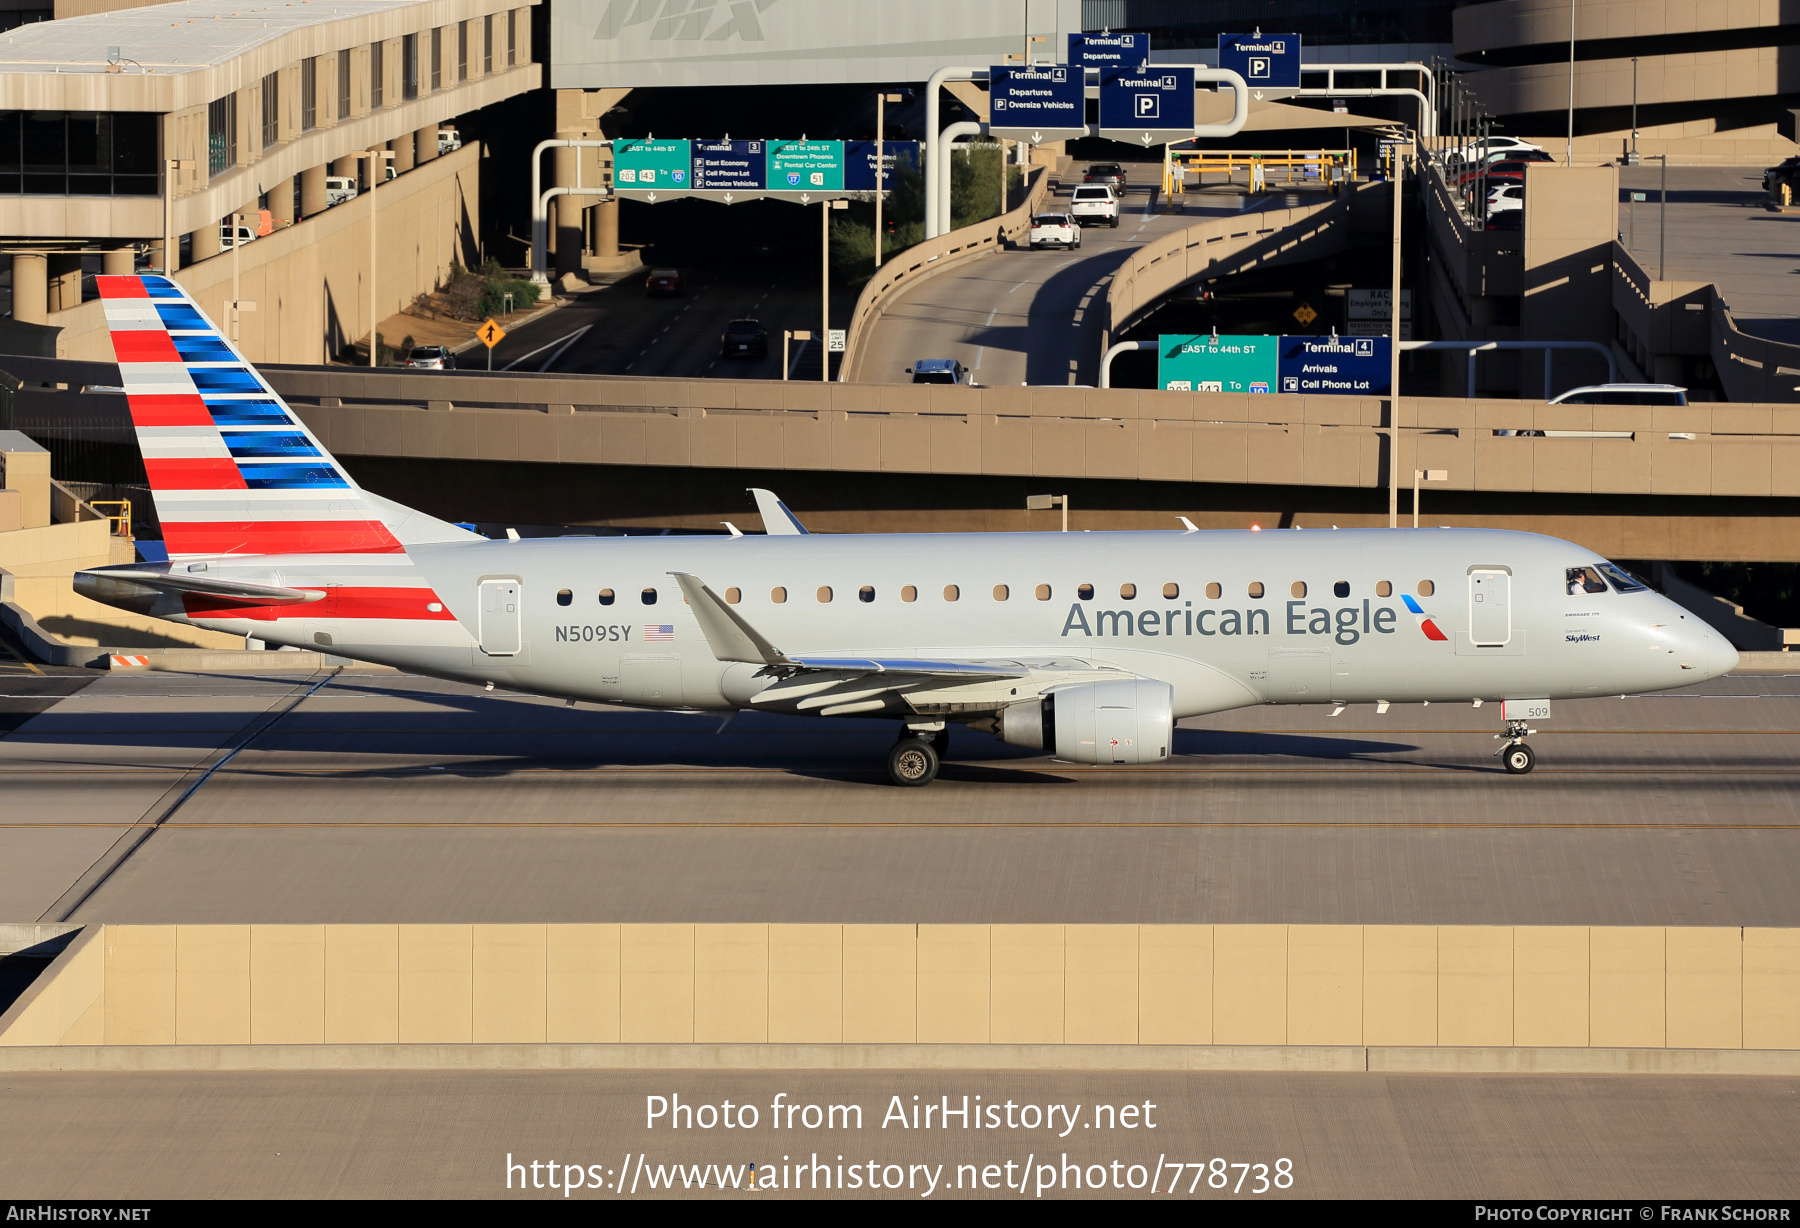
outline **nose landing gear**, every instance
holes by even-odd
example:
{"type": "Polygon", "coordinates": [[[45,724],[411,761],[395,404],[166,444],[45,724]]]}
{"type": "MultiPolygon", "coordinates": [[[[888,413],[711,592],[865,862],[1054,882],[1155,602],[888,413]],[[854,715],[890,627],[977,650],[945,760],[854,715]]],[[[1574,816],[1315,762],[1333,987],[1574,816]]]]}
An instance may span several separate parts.
{"type": "Polygon", "coordinates": [[[1506,773],[1522,775],[1530,773],[1535,765],[1535,752],[1523,742],[1525,737],[1538,731],[1528,728],[1524,720],[1509,719],[1506,723],[1506,733],[1493,736],[1506,739],[1503,746],[1496,754],[1501,760],[1506,773]]]}

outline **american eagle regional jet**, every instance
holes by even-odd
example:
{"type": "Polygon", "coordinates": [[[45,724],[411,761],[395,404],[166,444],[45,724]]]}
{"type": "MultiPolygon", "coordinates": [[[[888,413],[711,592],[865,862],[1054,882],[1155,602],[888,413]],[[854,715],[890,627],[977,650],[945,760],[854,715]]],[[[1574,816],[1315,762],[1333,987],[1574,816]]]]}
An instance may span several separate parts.
{"type": "Polygon", "coordinates": [[[1145,764],[1168,758],[1174,720],[1264,703],[1333,704],[1493,700],[1502,703],[1501,761],[1507,773],[1529,773],[1536,757],[1524,740],[1555,700],[1684,687],[1725,674],[1738,654],[1708,626],[1591,551],[1544,535],[1472,529],[853,535],[809,535],[768,492],[759,492],[768,536],[492,540],[362,490],[176,283],[156,276],[100,276],[98,285],[169,554],[167,564],[95,567],[74,577],[77,591],[102,602],[169,620],[448,679],[567,699],[652,708],[883,718],[905,725],[886,762],[894,784],[932,781],[952,722],[1080,764],[1145,764]]]}

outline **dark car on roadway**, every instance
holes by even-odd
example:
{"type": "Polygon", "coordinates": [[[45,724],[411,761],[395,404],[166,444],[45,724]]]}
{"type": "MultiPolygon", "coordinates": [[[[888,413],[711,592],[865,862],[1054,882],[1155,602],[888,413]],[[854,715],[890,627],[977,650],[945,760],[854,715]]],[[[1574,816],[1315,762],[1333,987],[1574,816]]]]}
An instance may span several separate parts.
{"type": "Polygon", "coordinates": [[[950,359],[923,359],[917,361],[913,367],[906,368],[914,384],[948,384],[976,387],[972,372],[958,361],[950,359]]]}
{"type": "Polygon", "coordinates": [[[744,358],[760,359],[768,356],[768,338],[766,328],[757,320],[749,317],[728,322],[721,337],[721,356],[727,359],[744,358]]]}
{"type": "Polygon", "coordinates": [[[647,276],[645,285],[646,297],[677,297],[685,294],[685,282],[678,268],[653,268],[647,276]]]}
{"type": "Polygon", "coordinates": [[[1104,184],[1122,190],[1125,185],[1126,175],[1121,165],[1114,163],[1091,164],[1084,173],[1083,182],[1090,184],[1104,184]]]}

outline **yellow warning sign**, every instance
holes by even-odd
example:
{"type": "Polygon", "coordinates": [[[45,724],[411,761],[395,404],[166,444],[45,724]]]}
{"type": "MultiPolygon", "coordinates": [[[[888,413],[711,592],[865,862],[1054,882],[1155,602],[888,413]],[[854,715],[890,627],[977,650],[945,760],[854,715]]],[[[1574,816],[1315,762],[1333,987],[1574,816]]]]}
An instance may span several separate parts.
{"type": "Polygon", "coordinates": [[[508,334],[490,317],[477,331],[477,337],[491,350],[508,334]]]}
{"type": "Polygon", "coordinates": [[[1309,325],[1318,317],[1318,313],[1304,302],[1291,314],[1302,326],[1309,325]]]}

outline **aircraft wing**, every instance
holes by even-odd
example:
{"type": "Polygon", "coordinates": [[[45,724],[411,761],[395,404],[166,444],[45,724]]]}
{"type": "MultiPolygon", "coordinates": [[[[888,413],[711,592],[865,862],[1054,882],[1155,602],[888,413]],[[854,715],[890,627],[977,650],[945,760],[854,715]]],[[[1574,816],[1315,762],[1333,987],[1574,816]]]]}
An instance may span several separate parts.
{"type": "Polygon", "coordinates": [[[788,675],[818,672],[861,675],[875,674],[894,675],[883,689],[901,684],[902,679],[952,678],[962,681],[1025,677],[1032,671],[1018,662],[998,661],[847,657],[784,653],[753,627],[695,575],[673,572],[717,660],[759,664],[788,675]]]}

